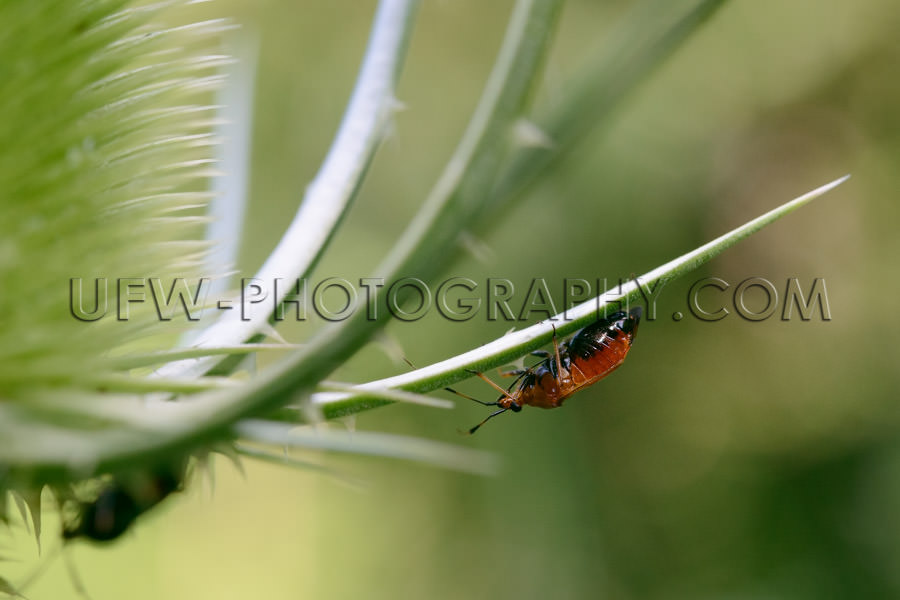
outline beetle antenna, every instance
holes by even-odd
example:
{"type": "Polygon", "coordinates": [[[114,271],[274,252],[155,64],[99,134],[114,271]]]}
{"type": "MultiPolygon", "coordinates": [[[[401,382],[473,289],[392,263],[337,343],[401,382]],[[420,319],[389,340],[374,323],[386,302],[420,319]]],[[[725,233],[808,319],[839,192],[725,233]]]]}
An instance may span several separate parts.
{"type": "Polygon", "coordinates": [[[468,435],[472,435],[483,425],[492,418],[509,410],[509,408],[502,408],[492,413],[482,421],[468,430],[468,435]]]}

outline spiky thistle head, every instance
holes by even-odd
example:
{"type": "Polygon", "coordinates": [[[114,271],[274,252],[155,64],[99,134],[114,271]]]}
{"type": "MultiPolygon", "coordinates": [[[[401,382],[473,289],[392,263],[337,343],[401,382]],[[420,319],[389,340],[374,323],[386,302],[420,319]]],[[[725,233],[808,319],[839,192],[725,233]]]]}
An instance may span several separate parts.
{"type": "Polygon", "coordinates": [[[160,329],[154,310],[132,310],[127,321],[116,320],[114,294],[118,278],[197,277],[204,247],[199,237],[197,209],[207,199],[206,179],[212,171],[211,91],[220,81],[219,69],[225,58],[210,51],[222,23],[178,24],[177,1],[134,8],[122,0],[0,2],[0,193],[0,403],[21,402],[40,396],[96,390],[104,375],[114,372],[107,359],[112,350],[160,329]],[[70,305],[71,279],[81,278],[86,298],[95,298],[95,282],[104,280],[111,291],[107,317],[90,323],[74,318],[70,305]]]}

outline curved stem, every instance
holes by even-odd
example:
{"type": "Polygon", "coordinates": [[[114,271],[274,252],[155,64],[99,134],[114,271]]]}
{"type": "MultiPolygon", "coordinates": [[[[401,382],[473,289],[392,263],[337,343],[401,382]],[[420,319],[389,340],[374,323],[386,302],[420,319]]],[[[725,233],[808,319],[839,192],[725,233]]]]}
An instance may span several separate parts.
{"type": "MultiPolygon", "coordinates": [[[[268,286],[277,280],[282,286],[271,290],[274,299],[265,303],[245,303],[242,310],[225,312],[190,345],[200,348],[236,345],[250,340],[266,328],[276,306],[289,297],[295,282],[310,275],[351,204],[388,126],[396,105],[394,94],[419,0],[382,0],[376,14],[369,43],[354,90],[336,137],[317,175],[307,188],[299,209],[281,240],[254,277],[268,286]]],[[[156,374],[162,377],[197,375],[209,372],[222,358],[210,357],[173,363],[159,369],[156,374]]]]}

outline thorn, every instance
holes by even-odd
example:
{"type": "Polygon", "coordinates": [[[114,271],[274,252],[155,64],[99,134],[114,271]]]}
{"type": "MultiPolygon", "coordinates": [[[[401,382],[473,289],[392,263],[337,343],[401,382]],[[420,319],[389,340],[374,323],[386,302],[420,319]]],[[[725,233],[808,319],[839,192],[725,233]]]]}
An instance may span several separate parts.
{"type": "Polygon", "coordinates": [[[402,346],[395,336],[382,331],[374,338],[377,345],[391,361],[394,365],[399,365],[403,363],[411,364],[405,356],[402,346]]]}
{"type": "Polygon", "coordinates": [[[496,262],[496,255],[491,246],[470,232],[465,230],[459,233],[458,239],[461,247],[473,257],[474,259],[483,264],[491,264],[496,262]]]}
{"type": "Polygon", "coordinates": [[[354,433],[356,430],[357,418],[357,414],[350,414],[339,420],[345,426],[346,430],[350,433],[354,433]]]}
{"type": "Polygon", "coordinates": [[[386,121],[382,135],[382,140],[385,141],[394,139],[397,133],[397,127],[395,115],[406,110],[407,106],[405,103],[394,97],[391,97],[386,103],[386,107],[388,111],[386,121]]]}
{"type": "Polygon", "coordinates": [[[523,118],[519,118],[514,124],[512,130],[513,140],[517,145],[527,148],[541,148],[550,149],[555,148],[556,144],[549,135],[533,122],[523,118]]]}
{"type": "Polygon", "coordinates": [[[397,113],[405,111],[408,109],[408,105],[404,102],[395,97],[392,97],[387,104],[389,108],[393,113],[397,113]]]}
{"type": "Polygon", "coordinates": [[[282,344],[288,344],[288,342],[278,333],[276,329],[267,323],[266,323],[260,328],[260,332],[282,344]]]}
{"type": "Polygon", "coordinates": [[[299,406],[300,411],[303,415],[306,422],[313,425],[313,428],[326,421],[320,407],[312,402],[311,402],[308,397],[303,399],[299,406]]]}

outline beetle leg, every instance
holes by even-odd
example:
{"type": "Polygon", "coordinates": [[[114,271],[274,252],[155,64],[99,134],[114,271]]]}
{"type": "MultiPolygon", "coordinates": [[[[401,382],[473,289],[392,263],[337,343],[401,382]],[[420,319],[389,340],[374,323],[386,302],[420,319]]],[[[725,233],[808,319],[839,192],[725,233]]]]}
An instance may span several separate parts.
{"type": "Polygon", "coordinates": [[[553,331],[553,342],[555,358],[557,369],[557,373],[561,374],[562,370],[562,366],[561,362],[559,345],[557,339],[555,324],[552,325],[553,331]]]}
{"type": "Polygon", "coordinates": [[[506,371],[502,371],[498,370],[499,375],[502,377],[514,377],[523,375],[531,372],[531,369],[523,368],[521,369],[514,369],[506,371]]]}
{"type": "Polygon", "coordinates": [[[492,387],[499,392],[505,397],[515,402],[515,397],[487,377],[482,373],[476,371],[468,370],[467,371],[477,376],[487,383],[492,387]]]}
{"type": "Polygon", "coordinates": [[[557,339],[555,324],[552,324],[553,330],[553,341],[555,360],[557,371],[557,376],[560,382],[569,381],[571,380],[571,376],[567,368],[564,372],[561,358],[560,345],[557,339]]]}
{"type": "Polygon", "coordinates": [[[498,406],[498,402],[486,402],[460,392],[454,389],[449,387],[444,387],[445,390],[464,398],[474,401],[485,406],[498,406]]]}

